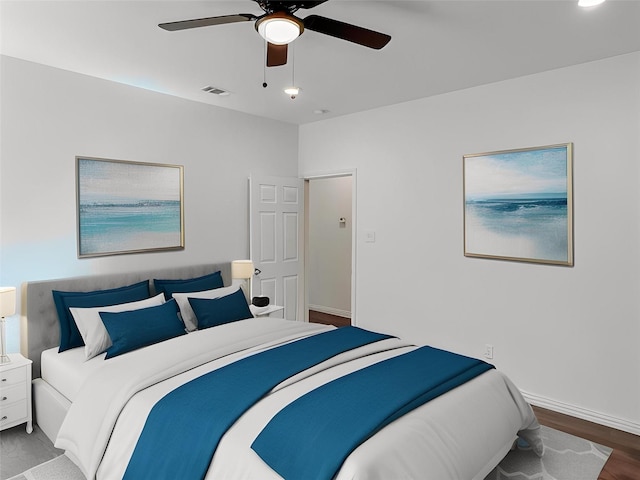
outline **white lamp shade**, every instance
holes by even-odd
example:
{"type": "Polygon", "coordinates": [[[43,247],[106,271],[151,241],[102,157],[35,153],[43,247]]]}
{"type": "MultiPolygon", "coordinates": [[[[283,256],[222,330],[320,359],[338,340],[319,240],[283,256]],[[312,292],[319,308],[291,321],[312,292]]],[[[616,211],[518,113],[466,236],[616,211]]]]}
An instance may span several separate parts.
{"type": "Polygon", "coordinates": [[[253,277],[254,271],[254,266],[252,260],[236,260],[232,262],[231,275],[233,279],[249,279],[253,277]]]}
{"type": "Polygon", "coordinates": [[[4,318],[15,314],[16,310],[16,287],[0,287],[0,317],[4,318]]]}

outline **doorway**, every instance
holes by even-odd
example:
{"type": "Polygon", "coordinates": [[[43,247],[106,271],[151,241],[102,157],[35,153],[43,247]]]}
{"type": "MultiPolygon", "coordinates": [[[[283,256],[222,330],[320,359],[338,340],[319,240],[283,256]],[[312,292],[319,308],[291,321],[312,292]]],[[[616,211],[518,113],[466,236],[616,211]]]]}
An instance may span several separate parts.
{"type": "Polygon", "coordinates": [[[355,324],[355,294],[355,227],[355,172],[306,177],[304,186],[305,200],[305,276],[305,320],[320,323],[325,323],[341,326],[355,324]]]}

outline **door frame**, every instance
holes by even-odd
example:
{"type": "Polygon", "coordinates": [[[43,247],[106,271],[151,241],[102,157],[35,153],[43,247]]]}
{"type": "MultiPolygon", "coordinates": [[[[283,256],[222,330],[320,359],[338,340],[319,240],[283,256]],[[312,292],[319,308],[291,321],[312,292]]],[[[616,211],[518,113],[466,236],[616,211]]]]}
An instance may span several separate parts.
{"type": "Polygon", "coordinates": [[[304,180],[304,277],[304,293],[303,318],[305,322],[309,322],[309,222],[309,181],[316,179],[350,176],[352,180],[351,209],[352,227],[351,250],[351,325],[357,326],[356,284],[357,250],[357,169],[338,170],[323,172],[304,173],[299,176],[304,180]]]}

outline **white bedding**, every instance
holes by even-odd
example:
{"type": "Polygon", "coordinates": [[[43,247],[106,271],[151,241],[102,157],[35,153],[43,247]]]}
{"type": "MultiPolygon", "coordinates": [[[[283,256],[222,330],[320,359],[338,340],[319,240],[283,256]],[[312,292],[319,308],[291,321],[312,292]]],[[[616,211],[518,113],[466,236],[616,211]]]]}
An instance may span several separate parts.
{"type": "Polygon", "coordinates": [[[73,348],[58,354],[58,346],[41,352],[41,378],[68,399],[73,402],[86,379],[94,375],[97,370],[101,368],[104,363],[104,353],[85,362],[85,356],[84,347],[73,348]]]}
{"type": "MultiPolygon", "coordinates": [[[[508,452],[515,438],[515,432],[521,430],[524,423],[529,426],[531,437],[537,430],[537,423],[527,404],[514,405],[512,394],[518,390],[500,373],[492,370],[410,412],[386,427],[359,447],[347,458],[335,480],[363,479],[372,480],[409,479],[458,480],[462,479],[483,480],[508,452]],[[470,407],[469,398],[475,399],[470,407]]],[[[337,371],[320,373],[320,378],[309,379],[271,396],[246,413],[227,433],[220,443],[206,479],[281,479],[250,448],[252,442],[282,406],[283,397],[289,402],[316,386],[330,380],[337,371]]],[[[396,351],[381,355],[385,357],[404,352],[396,351]]],[[[369,363],[369,358],[357,363],[369,363]]]]}
{"type": "MultiPolygon", "coordinates": [[[[105,361],[98,374],[88,379],[74,401],[57,438],[56,447],[65,449],[89,479],[121,479],[149,410],[167,392],[199,375],[265,348],[332,328],[327,326],[267,318],[241,321],[193,333],[105,361]],[[167,354],[169,344],[172,355],[167,354]]],[[[531,409],[511,382],[499,372],[492,370],[422,406],[389,425],[354,451],[347,459],[338,475],[338,479],[432,478],[437,479],[482,479],[505,455],[519,431],[540,449],[537,421],[531,409]]],[[[285,382],[241,417],[223,438],[214,457],[207,478],[280,479],[249,447],[260,430],[282,406],[319,385],[353,370],[415,348],[397,339],[388,339],[341,355],[285,382]]]]}

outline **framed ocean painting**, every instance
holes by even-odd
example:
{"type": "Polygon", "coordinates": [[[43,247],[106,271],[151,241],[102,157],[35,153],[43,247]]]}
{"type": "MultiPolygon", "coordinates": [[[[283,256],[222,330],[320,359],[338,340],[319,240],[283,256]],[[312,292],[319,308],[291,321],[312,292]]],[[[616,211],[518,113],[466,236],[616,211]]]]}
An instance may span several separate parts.
{"type": "Polygon", "coordinates": [[[569,266],[573,266],[573,238],[572,143],[467,155],[463,156],[464,224],[464,256],[478,257],[569,266]]]}
{"type": "Polygon", "coordinates": [[[79,258],[109,255],[180,249],[184,249],[183,192],[183,166],[81,157],[76,157],[78,240],[78,254],[79,258]]]}

